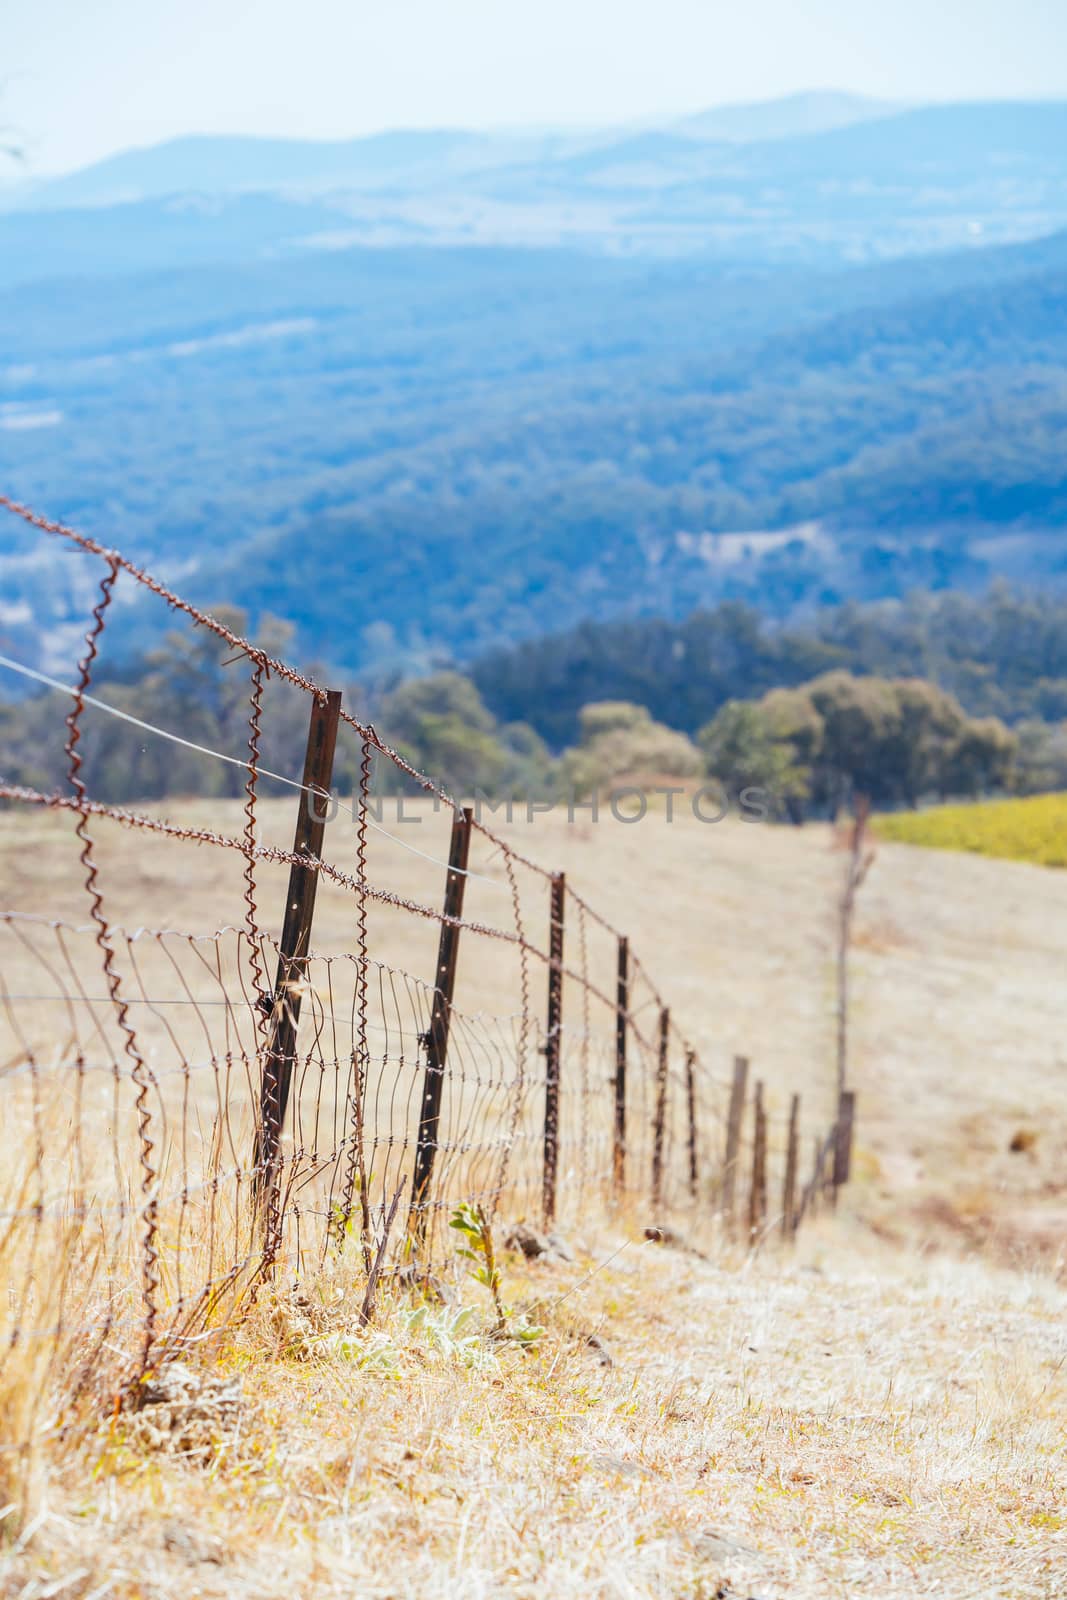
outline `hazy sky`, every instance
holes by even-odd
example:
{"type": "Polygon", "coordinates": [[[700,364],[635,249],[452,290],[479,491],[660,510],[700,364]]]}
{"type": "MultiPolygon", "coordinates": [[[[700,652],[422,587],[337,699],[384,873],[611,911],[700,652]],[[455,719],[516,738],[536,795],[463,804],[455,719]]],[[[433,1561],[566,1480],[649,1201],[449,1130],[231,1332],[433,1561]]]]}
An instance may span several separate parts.
{"type": "Polygon", "coordinates": [[[667,114],[816,87],[837,87],[893,98],[926,99],[1058,95],[1067,93],[1067,0],[0,0],[0,119],[18,130],[35,171],[69,169],[116,149],[192,131],[228,131],[336,138],[396,126],[596,123],[667,114]]]}

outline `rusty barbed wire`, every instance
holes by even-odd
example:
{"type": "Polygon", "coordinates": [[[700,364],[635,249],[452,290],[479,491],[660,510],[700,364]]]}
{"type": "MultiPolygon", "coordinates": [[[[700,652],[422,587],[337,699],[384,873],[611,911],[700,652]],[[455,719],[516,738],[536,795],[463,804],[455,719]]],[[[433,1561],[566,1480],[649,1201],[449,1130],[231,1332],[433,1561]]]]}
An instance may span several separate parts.
{"type": "Polygon", "coordinates": [[[506,1138],[501,1148],[498,1167],[493,1187],[491,1216],[495,1214],[506,1180],[511,1153],[522,1112],[526,1081],[527,1055],[529,1044],[530,1010],[528,951],[524,929],[521,904],[514,863],[510,856],[505,856],[505,864],[511,893],[520,964],[520,1023],[517,1040],[516,1067],[511,1115],[506,1138]]]}
{"type": "MultiPolygon", "coordinates": [[[[361,890],[368,898],[435,923],[449,925],[485,938],[494,939],[519,946],[546,965],[552,964],[547,952],[518,933],[474,920],[453,916],[396,893],[365,883],[361,890]]],[[[133,812],[102,802],[86,802],[90,814],[108,817],[126,826],[154,832],[174,838],[245,852],[244,841],[211,830],[179,824],[133,812]]],[[[254,853],[257,859],[272,863],[306,866],[344,888],[360,893],[360,879],[313,855],[298,855],[279,846],[256,845],[254,853]]],[[[0,799],[10,799],[54,809],[77,809],[70,797],[59,794],[46,795],[27,786],[10,784],[0,780],[0,799]]],[[[591,984],[590,994],[615,1010],[615,1002],[603,991],[591,984]]],[[[561,973],[580,982],[580,975],[564,964],[561,973]]],[[[642,1037],[631,1012],[630,1020],[636,1035],[642,1037]]]]}
{"type": "Polygon", "coordinates": [[[583,1188],[587,1156],[588,1130],[588,1103],[590,1036],[590,1000],[587,924],[587,912],[584,901],[575,895],[575,903],[578,910],[582,1016],[582,1027],[579,1045],[579,1062],[581,1093],[580,1114],[580,1172],[583,1188]]]}
{"type": "MultiPolygon", "coordinates": [[[[327,693],[325,688],[266,652],[209,614],[182,598],[141,567],[95,540],[62,523],[48,518],[6,495],[0,493],[0,506],[40,531],[69,540],[87,553],[98,557],[127,573],[139,584],[165,602],[170,608],[186,615],[194,624],[204,627],[275,676],[321,701],[327,693]]],[[[399,751],[385,742],[370,724],[363,723],[343,707],[340,716],[363,740],[369,742],[399,770],[412,779],[420,789],[455,811],[462,809],[460,802],[410,763],[399,751]]],[[[545,878],[552,876],[549,871],[515,850],[478,819],[474,824],[477,830],[527,868],[545,878]]]]}
{"type": "Polygon", "coordinates": [[[248,774],[245,786],[245,881],[246,925],[249,942],[249,953],[258,1003],[256,1009],[257,1032],[265,1043],[267,1021],[265,1001],[268,997],[267,980],[261,957],[255,877],[258,773],[261,732],[263,681],[267,668],[261,660],[252,660],[248,748],[249,752],[248,774]]]}
{"type": "Polygon", "coordinates": [[[85,888],[90,900],[90,915],[97,928],[96,941],[102,953],[104,976],[124,1040],[124,1050],[132,1065],[132,1075],[138,1090],[136,1103],[139,1128],[142,1192],[145,1199],[142,1271],[145,1318],[138,1379],[146,1370],[154,1342],[158,1311],[156,1296],[160,1283],[157,1244],[158,1209],[154,1192],[157,1175],[152,1160],[151,1115],[148,1103],[148,1071],[129,1020],[129,1006],[123,996],[103,904],[91,836],[88,831],[87,789],[81,777],[82,759],[78,747],[87,692],[119,569],[119,562],[109,556],[107,573],[100,583],[100,597],[92,612],[92,623],[85,637],[86,653],[79,664],[79,674],[73,706],[66,720],[68,734],[65,749],[69,765],[69,780],[75,792],[74,804],[80,815],[74,831],[82,846],[80,862],[85,872],[85,888]]]}
{"type": "MultiPolygon", "coordinates": [[[[70,1369],[92,1374],[106,1345],[136,1328],[141,1342],[135,1376],[210,1320],[243,1315],[270,1276],[280,1299],[334,1247],[344,1257],[358,1194],[361,1267],[368,1273],[384,1248],[390,1202],[413,1177],[426,1038],[442,989],[406,970],[416,921],[489,941],[511,963],[502,1008],[461,1009],[452,1002],[430,1187],[421,1199],[427,1267],[451,1207],[464,1200],[490,1215],[537,1210],[543,1159],[541,1112],[547,1069],[532,987],[535,960],[564,986],[559,1059],[561,1106],[556,1145],[561,1193],[578,1206],[615,1195],[614,1090],[619,1028],[629,1041],[630,1195],[645,1206],[650,1167],[664,1208],[693,1202],[694,1122],[702,1128],[703,1200],[719,1189],[725,1090],[670,1016],[665,1063],[658,1049],[664,1000],[635,955],[626,1004],[594,980],[600,932],[617,942],[618,930],[566,881],[578,917],[576,962],[568,966],[530,938],[529,873],[537,896],[554,875],[470,815],[467,824],[485,843],[479,866],[499,855],[503,876],[456,866],[398,840],[428,863],[506,893],[510,911],[498,924],[446,912],[370,880],[371,776],[378,757],[456,814],[456,801],[342,705],[337,714],[361,739],[354,871],[326,858],[326,849],[289,850],[262,842],[259,821],[262,779],[275,778],[304,793],[323,794],[264,768],[265,685],[276,677],[324,707],[327,691],[189,603],[115,552],[0,495],[0,504],[43,532],[72,541],[104,568],[67,721],[68,794],[0,780],[0,801],[74,816],[89,926],[0,907],[0,940],[10,941],[10,971],[0,961],[0,1013],[15,1047],[0,1053],[0,1107],[26,1119],[30,1176],[0,1189],[0,1222],[29,1230],[17,1293],[5,1313],[11,1336],[48,1337],[69,1324],[78,1342],[70,1369]],[[129,716],[88,694],[117,579],[123,573],[249,660],[247,761],[241,761],[129,716]],[[243,769],[243,826],[237,836],[98,801],[87,791],[83,717],[92,706],[243,769]],[[219,917],[212,931],[123,927],[105,904],[92,821],[241,857],[237,926],[219,917]],[[262,886],[267,866],[296,868],[346,895],[356,915],[339,953],[308,945],[297,966],[263,925],[262,886]],[[260,1142],[270,1086],[271,1017],[290,1021],[286,1112],[275,1099],[276,1139],[267,1175],[260,1142]],[[372,906],[406,932],[401,966],[371,954],[372,906]],[[64,1256],[56,1306],[44,1305],[38,1268],[51,1239],[60,1251],[81,1240],[85,1256],[64,1256]],[[140,1300],[127,1287],[126,1250],[140,1263],[140,1300]],[[134,1166],[140,1169],[139,1195],[128,1192],[134,1166]],[[269,988],[268,962],[285,976],[269,988]]],[[[786,1159],[779,1120],[763,1094],[763,1168],[786,1159]]],[[[732,1160],[752,1164],[750,1135],[741,1131],[732,1160]]],[[[776,1214],[773,1195],[757,1205],[765,1232],[776,1214]]],[[[58,680],[15,666],[56,691],[58,680]]]]}
{"type": "Polygon", "coordinates": [[[356,1182],[359,1181],[362,1218],[361,1233],[369,1272],[369,1207],[363,1145],[363,1105],[369,1054],[367,1045],[368,999],[367,829],[366,824],[373,758],[371,742],[364,740],[361,747],[361,755],[357,835],[357,870],[356,935],[357,985],[356,1002],[357,1044],[352,1056],[351,1110],[346,1113],[346,1125],[350,1115],[349,1152],[341,1203],[340,1225],[347,1229],[351,1215],[356,1182]]]}
{"type": "Polygon", "coordinates": [[[622,937],[621,931],[593,907],[568,882],[566,886],[567,895],[572,899],[580,913],[587,917],[616,940],[622,937]]]}
{"type": "Polygon", "coordinates": [[[164,584],[118,552],[60,522],[48,518],[6,495],[0,493],[0,506],[40,531],[69,540],[83,550],[100,558],[115,569],[124,571],[140,585],[164,601],[170,609],[181,612],[225,641],[233,648],[259,661],[273,673],[315,697],[322,698],[325,690],[281,661],[273,658],[207,613],[177,595],[164,584]]]}

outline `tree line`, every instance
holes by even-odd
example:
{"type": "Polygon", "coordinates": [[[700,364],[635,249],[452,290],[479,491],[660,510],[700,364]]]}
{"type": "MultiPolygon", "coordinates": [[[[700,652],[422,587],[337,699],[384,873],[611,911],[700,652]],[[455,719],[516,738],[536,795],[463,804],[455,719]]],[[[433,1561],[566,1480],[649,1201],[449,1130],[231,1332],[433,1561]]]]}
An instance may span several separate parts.
{"type": "Polygon", "coordinates": [[[469,672],[493,714],[503,721],[526,720],[556,749],[574,741],[581,707],[596,699],[628,700],[647,706],[654,717],[694,736],[728,699],[752,700],[777,687],[795,687],[831,670],[846,670],[858,676],[925,678],[956,698],[971,716],[996,716],[1014,727],[1028,721],[1057,725],[1067,717],[1067,597],[1046,593],[1026,593],[997,582],[984,594],[914,592],[903,600],[827,607],[804,622],[783,626],[747,604],[733,601],[694,611],[684,621],[638,618],[586,623],[562,632],[491,651],[475,662],[469,672]]]}
{"type": "MultiPolygon", "coordinates": [[[[857,792],[879,807],[915,806],[925,799],[1037,790],[1067,785],[1067,737],[1062,726],[1026,720],[1011,728],[999,716],[973,715],[946,689],[915,675],[892,677],[834,667],[798,683],[776,682],[750,698],[727,696],[694,731],[672,724],[641,700],[594,695],[577,711],[573,739],[554,749],[531,720],[499,718],[473,679],[451,670],[370,689],[348,685],[345,702],[412,763],[458,796],[541,798],[595,792],[622,779],[715,781],[734,794],[760,788],[783,819],[828,814],[857,792]]],[[[83,776],[93,797],[116,803],[178,795],[238,797],[244,790],[249,745],[249,662],[211,633],[177,627],[140,661],[95,679],[92,691],[113,710],[176,735],[180,743],[89,705],[83,722],[83,776]]],[[[49,791],[67,786],[65,698],[53,692],[0,705],[0,740],[6,753],[3,777],[49,791]]],[[[299,777],[308,711],[304,694],[271,680],[264,687],[259,755],[263,793],[280,792],[277,778],[299,777]]],[[[346,794],[357,786],[361,751],[358,739],[345,728],[338,744],[334,784],[346,794]]],[[[286,627],[268,618],[256,641],[272,654],[284,651],[286,627]]],[[[401,789],[407,781],[390,762],[379,761],[375,792],[401,789]]],[[[248,625],[240,611],[223,607],[218,614],[237,633],[248,625]]],[[[818,649],[808,642],[808,659],[818,659],[818,649]]],[[[793,649],[779,637],[776,649],[793,649]]],[[[320,682],[333,676],[319,667],[320,682]]]]}

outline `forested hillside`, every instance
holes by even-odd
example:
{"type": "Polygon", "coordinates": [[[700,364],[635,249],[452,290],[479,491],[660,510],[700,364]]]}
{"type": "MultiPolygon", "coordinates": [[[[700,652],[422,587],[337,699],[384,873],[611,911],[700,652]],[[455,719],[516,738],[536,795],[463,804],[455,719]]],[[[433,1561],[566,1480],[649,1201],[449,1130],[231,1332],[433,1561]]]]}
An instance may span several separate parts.
{"type": "Polygon", "coordinates": [[[693,735],[729,700],[757,700],[769,690],[798,685],[833,669],[888,678],[922,677],[954,696],[975,717],[997,717],[1012,725],[1032,719],[1053,723],[1067,720],[1067,600],[1015,593],[999,584],[987,596],[917,594],[902,601],[828,608],[804,626],[778,627],[752,608],[732,601],[674,623],[659,619],[584,624],[565,632],[490,653],[473,666],[472,676],[493,713],[504,722],[525,720],[555,748],[570,742],[578,733],[580,708],[595,699],[633,701],[647,707],[655,718],[693,735]]]}
{"type": "MultiPolygon", "coordinates": [[[[817,95],[652,127],[505,135],[428,130],[332,143],[195,138],[121,155],[57,182],[9,188],[0,218],[0,481],[5,491],[124,549],[208,604],[223,595],[250,614],[292,617],[299,650],[365,676],[420,671],[591,620],[682,616],[739,598],[777,620],[810,617],[820,606],[952,587],[981,592],[995,575],[1055,588],[1067,584],[1067,232],[1067,119],[1067,102],[889,108],[843,96],[817,95]]],[[[0,525],[1,627],[41,665],[58,663],[85,623],[75,566],[49,560],[7,524],[0,525]]],[[[133,613],[111,648],[149,648],[133,613]]]]}
{"type": "MultiPolygon", "coordinates": [[[[824,275],[599,260],[557,252],[370,252],[132,279],[13,290],[0,300],[10,354],[0,415],[0,476],[7,488],[173,574],[204,601],[223,593],[251,612],[293,616],[302,648],[351,667],[420,666],[594,618],[641,614],[674,617],[733,596],[782,618],[836,600],[901,595],[916,587],[983,586],[999,571],[1021,581],[1064,582],[1060,530],[1067,514],[1067,235],[1028,245],[824,275]]],[[[8,526],[0,528],[0,559],[11,601],[32,595],[35,611],[61,631],[80,611],[53,564],[40,565],[8,526]]]]}

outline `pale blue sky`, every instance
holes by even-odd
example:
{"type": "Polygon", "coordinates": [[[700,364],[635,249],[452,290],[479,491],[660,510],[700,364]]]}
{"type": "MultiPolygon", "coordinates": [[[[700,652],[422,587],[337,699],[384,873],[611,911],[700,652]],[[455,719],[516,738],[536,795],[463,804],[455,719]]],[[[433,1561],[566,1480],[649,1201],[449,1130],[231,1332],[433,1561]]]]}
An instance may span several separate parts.
{"type": "Polygon", "coordinates": [[[616,123],[825,86],[905,99],[1056,96],[1067,93],[1067,0],[374,0],[0,0],[2,116],[26,141],[33,171],[56,171],[83,164],[116,149],[198,130],[341,138],[393,126],[616,123]]]}

